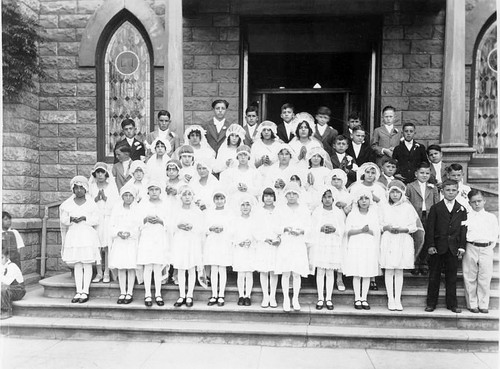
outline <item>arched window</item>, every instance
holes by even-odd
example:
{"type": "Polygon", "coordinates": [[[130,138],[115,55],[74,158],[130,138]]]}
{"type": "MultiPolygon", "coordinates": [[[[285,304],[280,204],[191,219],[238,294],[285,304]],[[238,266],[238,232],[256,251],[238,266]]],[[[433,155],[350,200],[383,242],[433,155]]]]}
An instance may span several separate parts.
{"type": "Polygon", "coordinates": [[[124,138],[121,129],[121,122],[128,117],[135,121],[137,130],[137,139],[144,141],[146,134],[150,132],[153,126],[153,103],[154,94],[152,94],[153,72],[153,59],[151,43],[144,29],[138,20],[129,11],[123,11],[113,18],[101,37],[98,48],[97,62],[98,96],[98,159],[109,162],[113,161],[113,149],[116,143],[124,138]]]}
{"type": "Polygon", "coordinates": [[[474,97],[473,142],[473,146],[477,151],[478,154],[492,153],[497,151],[498,147],[498,102],[497,89],[498,85],[497,70],[497,28],[496,19],[485,26],[485,31],[480,33],[477,45],[475,63],[475,84],[474,97]]]}

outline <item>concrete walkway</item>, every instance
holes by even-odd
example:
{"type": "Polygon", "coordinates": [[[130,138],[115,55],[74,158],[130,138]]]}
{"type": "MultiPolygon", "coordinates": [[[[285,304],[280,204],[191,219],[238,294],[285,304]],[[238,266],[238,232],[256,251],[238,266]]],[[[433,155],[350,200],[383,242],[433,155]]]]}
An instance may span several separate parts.
{"type": "Polygon", "coordinates": [[[456,368],[479,369],[498,369],[498,353],[420,352],[350,349],[326,349],[269,347],[234,345],[188,344],[168,344],[164,343],[97,341],[93,342],[83,341],[35,340],[0,337],[1,368],[15,369],[26,368],[46,369],[104,368],[108,369],[147,368],[190,369],[194,368],[239,369],[323,368],[376,369],[443,369],[456,368]]]}

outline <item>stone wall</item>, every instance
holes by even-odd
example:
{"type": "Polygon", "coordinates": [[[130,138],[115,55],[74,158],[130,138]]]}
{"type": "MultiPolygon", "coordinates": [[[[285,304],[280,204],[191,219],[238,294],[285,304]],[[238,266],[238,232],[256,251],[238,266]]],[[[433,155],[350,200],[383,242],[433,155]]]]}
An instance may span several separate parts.
{"type": "Polygon", "coordinates": [[[438,13],[420,14],[400,14],[396,13],[385,16],[383,32],[382,63],[381,106],[392,105],[397,109],[397,124],[414,123],[417,127],[416,138],[426,145],[439,142],[441,120],[444,41],[445,19],[445,14],[444,10],[438,13]]]}

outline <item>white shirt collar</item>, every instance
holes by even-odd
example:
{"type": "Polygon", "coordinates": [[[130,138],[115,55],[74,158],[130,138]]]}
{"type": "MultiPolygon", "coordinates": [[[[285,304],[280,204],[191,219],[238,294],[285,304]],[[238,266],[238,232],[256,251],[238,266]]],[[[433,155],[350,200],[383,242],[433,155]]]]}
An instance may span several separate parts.
{"type": "Polygon", "coordinates": [[[218,120],[214,117],[213,120],[214,124],[216,127],[218,133],[220,132],[225,123],[225,118],[220,121],[218,120]]]}
{"type": "Polygon", "coordinates": [[[327,124],[321,125],[317,124],[316,126],[318,131],[320,135],[323,135],[325,133],[327,126],[327,124]]]}
{"type": "Polygon", "coordinates": [[[404,141],[405,145],[408,149],[410,151],[412,147],[414,142],[413,140],[409,142],[405,140],[404,141]]]}
{"type": "Polygon", "coordinates": [[[255,124],[252,126],[251,126],[247,124],[248,131],[251,138],[254,136],[256,130],[257,124],[255,124]]]}
{"type": "Polygon", "coordinates": [[[392,132],[394,126],[393,124],[391,125],[384,125],[387,131],[390,133],[392,132]]]}
{"type": "Polygon", "coordinates": [[[131,139],[127,137],[126,138],[126,139],[129,145],[132,147],[134,139],[135,138],[131,138],[131,139]]]}

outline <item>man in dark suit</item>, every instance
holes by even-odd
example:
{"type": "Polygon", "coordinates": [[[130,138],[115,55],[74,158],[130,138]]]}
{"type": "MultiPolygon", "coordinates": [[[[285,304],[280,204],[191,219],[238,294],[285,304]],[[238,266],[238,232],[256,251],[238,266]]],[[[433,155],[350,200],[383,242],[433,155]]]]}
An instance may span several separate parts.
{"type": "Polygon", "coordinates": [[[245,112],[245,119],[247,124],[243,127],[245,131],[245,135],[244,144],[251,147],[254,141],[261,138],[257,137],[259,124],[258,122],[259,118],[258,113],[258,108],[255,106],[249,106],[245,112]]]}
{"type": "Polygon", "coordinates": [[[285,103],[281,108],[281,117],[283,120],[283,122],[277,125],[277,134],[280,139],[285,143],[289,143],[291,139],[295,137],[295,133],[293,128],[291,122],[295,116],[294,110],[294,106],[289,103],[285,103]]]}
{"type": "Polygon", "coordinates": [[[146,155],[145,148],[144,144],[135,138],[136,132],[136,128],[135,121],[128,118],[123,120],[121,124],[122,129],[125,136],[123,140],[117,142],[113,150],[114,154],[114,163],[117,163],[119,161],[116,155],[116,149],[124,146],[130,148],[130,158],[132,161],[137,160],[144,160],[146,155]]]}
{"type": "Polygon", "coordinates": [[[414,137],[416,130],[414,123],[407,123],[403,125],[403,132],[404,140],[399,143],[394,149],[392,157],[398,161],[397,174],[400,174],[405,180],[405,184],[412,183],[415,179],[415,171],[421,162],[428,162],[427,154],[424,145],[415,141],[414,137]]]}
{"type": "Polygon", "coordinates": [[[352,134],[346,153],[354,158],[357,165],[360,166],[367,162],[374,162],[375,158],[375,153],[371,146],[365,139],[366,132],[362,126],[354,126],[352,134]]]}
{"type": "Polygon", "coordinates": [[[226,122],[225,116],[229,103],[225,100],[220,99],[213,101],[212,106],[214,113],[214,118],[206,124],[206,130],[207,132],[206,137],[207,141],[214,151],[217,153],[219,148],[226,140],[226,131],[230,124],[226,122]]]}
{"type": "Polygon", "coordinates": [[[427,223],[424,248],[429,253],[429,280],[427,296],[427,305],[424,311],[431,312],[435,310],[438,301],[441,271],[444,265],[446,288],[446,305],[448,309],[455,313],[459,313],[462,311],[458,307],[456,292],[456,287],[458,263],[459,257],[465,253],[467,228],[466,226],[467,214],[466,209],[455,200],[458,194],[458,182],[451,180],[445,180],[443,183],[443,191],[444,199],[440,201],[431,208],[427,219],[427,223]]]}

